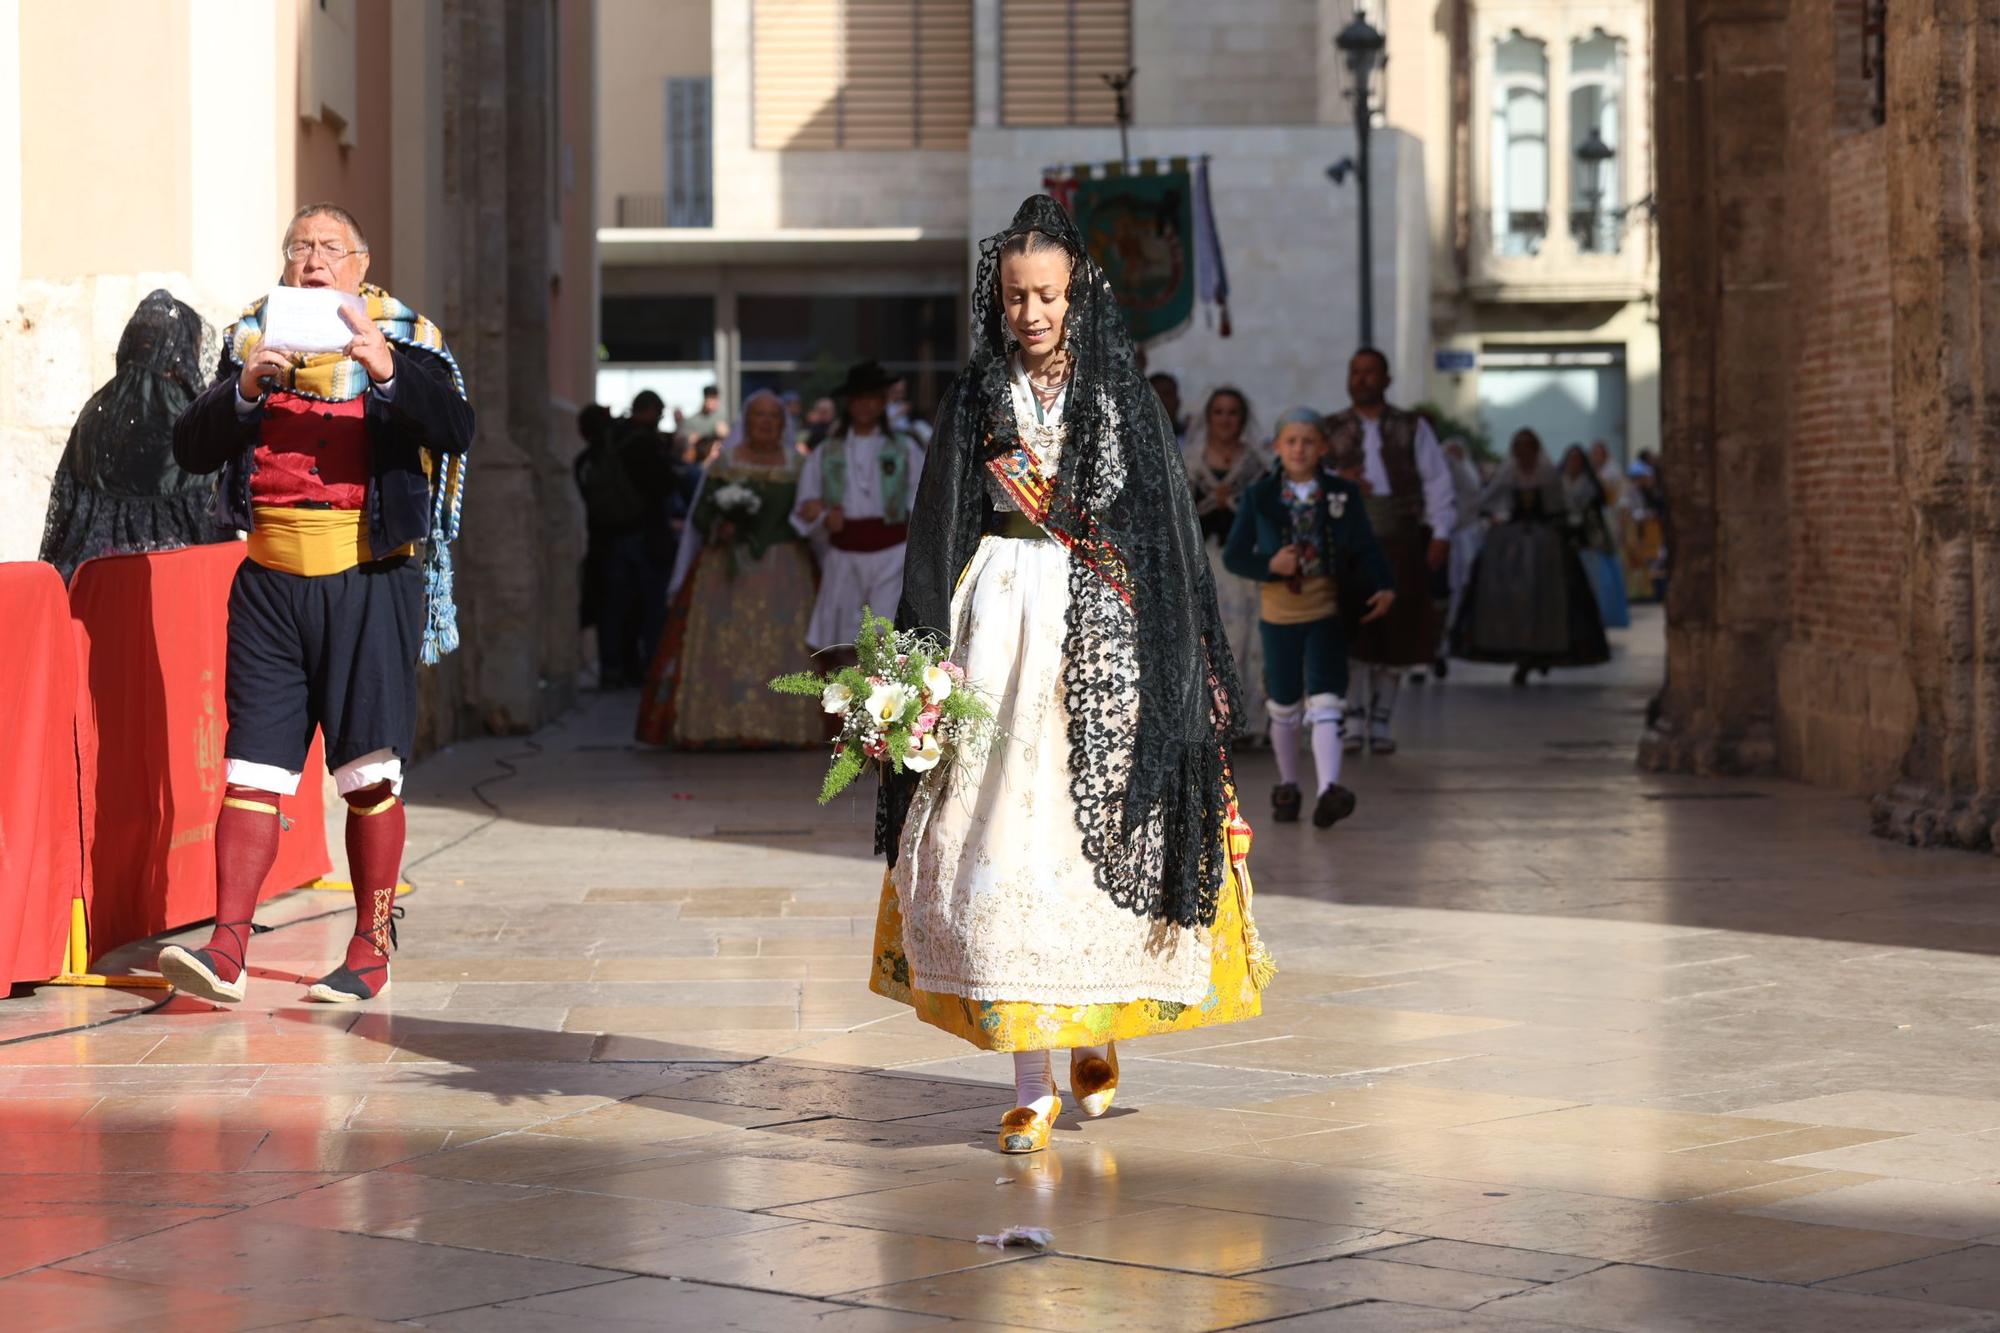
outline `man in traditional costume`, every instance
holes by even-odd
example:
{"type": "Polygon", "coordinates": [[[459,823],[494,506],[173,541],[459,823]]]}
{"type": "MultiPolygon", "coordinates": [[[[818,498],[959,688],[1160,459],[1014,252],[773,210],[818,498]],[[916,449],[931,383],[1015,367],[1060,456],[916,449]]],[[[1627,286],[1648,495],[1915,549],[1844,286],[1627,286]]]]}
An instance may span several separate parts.
{"type": "Polygon", "coordinates": [[[446,544],[455,533],[463,463],[475,424],[460,375],[437,326],[375,286],[363,284],[370,252],[356,220],[336,205],[316,203],[298,211],[284,235],[284,286],[332,289],[362,297],[366,313],[339,312],[354,336],[341,352],[303,355],[264,344],[265,302],[254,304],[226,334],[221,376],[177,421],[173,444],[178,465],[195,474],[221,471],[217,516],[250,537],[228,604],[226,791],[216,826],[217,904],[214,934],[199,950],[171,946],[160,955],[161,972],[179,989],[216,1002],[242,1000],[252,915],[278,850],[281,798],[296,794],[315,730],[324,735],[326,761],[348,809],[346,845],[358,916],[342,965],[310,987],[309,998],[336,1003],[370,999],[387,988],[405,824],[400,792],[416,729],[416,664],[457,645],[446,544]]]}
{"type": "Polygon", "coordinates": [[[800,475],[792,522],[799,534],[824,544],[821,584],[808,631],[808,646],[816,652],[853,642],[864,605],[886,615],[901,595],[910,510],[924,467],[924,450],[911,435],[895,431],[886,421],[888,390],[898,379],[876,362],[863,362],[852,367],[836,394],[842,406],[839,427],[808,457],[800,475]]]}
{"type": "MultiPolygon", "coordinates": [[[[1366,745],[1372,754],[1391,754],[1396,747],[1392,732],[1394,708],[1405,671],[1434,661],[1443,629],[1441,609],[1432,594],[1432,574],[1446,565],[1456,520],[1455,489],[1451,471],[1430,425],[1419,415],[1388,405],[1385,395],[1392,381],[1387,355],[1371,347],[1355,352],[1349,368],[1350,407],[1326,420],[1334,471],[1358,472],[1375,532],[1389,559],[1397,598],[1388,614],[1357,632],[1351,656],[1362,669],[1358,686],[1367,698],[1366,745]]],[[[1364,741],[1359,724],[1349,723],[1344,748],[1358,752],[1364,741]]]]}

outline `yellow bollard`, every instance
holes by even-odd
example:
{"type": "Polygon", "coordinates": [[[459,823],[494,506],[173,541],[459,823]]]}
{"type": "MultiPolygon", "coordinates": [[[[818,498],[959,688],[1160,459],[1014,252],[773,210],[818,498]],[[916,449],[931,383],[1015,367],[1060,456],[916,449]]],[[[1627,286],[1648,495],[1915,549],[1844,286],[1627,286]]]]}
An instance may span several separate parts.
{"type": "Polygon", "coordinates": [[[164,977],[141,975],[112,975],[94,974],[89,971],[90,955],[88,940],[88,921],[85,902],[81,897],[72,899],[71,919],[67,949],[67,970],[42,984],[70,986],[171,989],[171,984],[164,977]]]}

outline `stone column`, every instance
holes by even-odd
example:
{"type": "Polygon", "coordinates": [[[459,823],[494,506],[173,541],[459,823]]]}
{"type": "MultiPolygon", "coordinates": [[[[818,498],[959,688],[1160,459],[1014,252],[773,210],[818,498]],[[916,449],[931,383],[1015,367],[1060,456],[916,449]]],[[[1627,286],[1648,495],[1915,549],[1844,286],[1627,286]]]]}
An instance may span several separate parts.
{"type": "Polygon", "coordinates": [[[1786,440],[1789,318],[1787,308],[1785,135],[1787,52],[1785,0],[1691,0],[1655,5],[1655,108],[1661,261],[1663,476],[1672,511],[1667,678],[1660,722],[1641,748],[1640,762],[1650,768],[1712,773],[1766,772],[1775,764],[1776,664],[1787,626],[1786,440]]]}
{"type": "Polygon", "coordinates": [[[1905,589],[1900,615],[1918,716],[1900,780],[1874,803],[1877,832],[1908,841],[1986,849],[2000,840],[2000,508],[2000,469],[1994,441],[2000,437],[2000,104],[2000,14],[1991,0],[1914,0],[1889,6],[1887,107],[1897,483],[1905,537],[1905,589]]]}
{"type": "Polygon", "coordinates": [[[547,7],[532,0],[443,0],[444,204],[448,216],[445,324],[468,380],[478,421],[458,567],[464,645],[440,700],[492,734],[530,730],[568,699],[566,690],[545,691],[543,681],[573,676],[575,606],[573,544],[561,491],[568,474],[553,456],[548,364],[551,121],[547,7]]]}

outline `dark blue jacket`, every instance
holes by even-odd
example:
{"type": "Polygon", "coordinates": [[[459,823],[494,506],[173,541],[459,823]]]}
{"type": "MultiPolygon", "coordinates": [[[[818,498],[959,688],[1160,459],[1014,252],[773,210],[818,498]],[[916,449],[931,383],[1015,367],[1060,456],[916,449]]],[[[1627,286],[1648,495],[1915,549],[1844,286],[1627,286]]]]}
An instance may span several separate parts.
{"type": "MultiPolygon", "coordinates": [[[[1359,485],[1326,471],[1319,472],[1322,500],[1318,514],[1319,546],[1336,581],[1343,612],[1356,611],[1376,592],[1394,586],[1387,560],[1367,515],[1364,493],[1359,485]]],[[[1279,469],[1250,485],[1240,505],[1224,553],[1225,567],[1236,576],[1259,582],[1282,581],[1268,569],[1271,559],[1291,542],[1289,513],[1283,499],[1284,474],[1279,469]]]]}
{"type": "MultiPolygon", "coordinates": [[[[449,454],[466,452],[472,442],[474,419],[471,406],[454,388],[450,368],[442,357],[417,348],[393,344],[394,388],[390,400],[365,390],[365,422],[372,446],[369,483],[364,501],[371,550],[388,551],[430,537],[431,491],[421,458],[423,449],[449,454]]],[[[254,526],[249,487],[264,413],[261,399],[253,411],[239,415],[236,410],[237,375],[224,366],[221,376],[188,407],[176,421],[173,440],[174,459],[184,471],[197,474],[224,472],[217,490],[216,516],[225,526],[248,531],[254,526]]]]}

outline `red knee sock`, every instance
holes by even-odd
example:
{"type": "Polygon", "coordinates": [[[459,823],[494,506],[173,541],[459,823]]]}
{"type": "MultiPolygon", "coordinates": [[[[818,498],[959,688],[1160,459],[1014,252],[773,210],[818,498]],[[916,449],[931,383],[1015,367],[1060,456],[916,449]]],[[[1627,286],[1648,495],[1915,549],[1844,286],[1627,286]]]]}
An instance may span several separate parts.
{"type": "Polygon", "coordinates": [[[354,970],[379,967],[387,960],[391,945],[392,913],[405,839],[405,816],[402,802],[384,785],[350,796],[345,840],[357,911],[355,930],[347,948],[346,966],[354,970]]]}
{"type": "Polygon", "coordinates": [[[244,969],[252,920],[261,888],[276,859],[280,834],[277,794],[230,783],[215,828],[217,883],[216,926],[204,949],[214,961],[218,977],[233,984],[244,969]]]}

